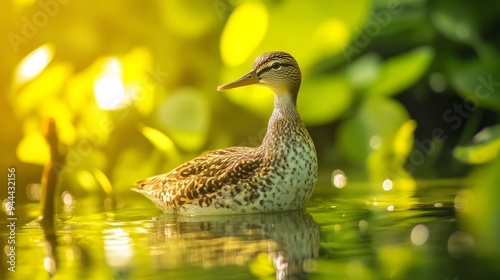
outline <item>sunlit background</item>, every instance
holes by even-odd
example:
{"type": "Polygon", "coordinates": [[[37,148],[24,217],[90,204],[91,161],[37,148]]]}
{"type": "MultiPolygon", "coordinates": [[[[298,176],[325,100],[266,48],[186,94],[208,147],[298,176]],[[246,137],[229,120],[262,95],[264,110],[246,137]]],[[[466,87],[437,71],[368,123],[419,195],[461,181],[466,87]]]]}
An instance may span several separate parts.
{"type": "MultiPolygon", "coordinates": [[[[363,197],[363,203],[390,211],[410,208],[424,201],[438,209],[447,203],[434,197],[433,193],[441,188],[451,189],[451,204],[462,224],[474,237],[457,230],[449,238],[449,254],[462,254],[459,243],[471,247],[478,256],[498,261],[500,246],[500,69],[500,1],[405,0],[301,1],[268,0],[144,1],[8,0],[0,2],[0,126],[2,133],[0,166],[4,174],[8,167],[16,167],[18,212],[28,222],[39,215],[41,173],[50,156],[49,148],[42,133],[43,122],[49,117],[55,120],[61,153],[66,156],[65,164],[55,165],[60,177],[57,195],[60,212],[74,208],[77,200],[91,198],[96,201],[88,212],[104,211],[112,198],[117,210],[134,207],[134,202],[144,199],[129,190],[138,179],[162,173],[204,152],[233,145],[256,146],[260,144],[273,106],[273,94],[263,87],[246,87],[221,93],[215,90],[218,85],[234,80],[250,70],[253,60],[264,51],[281,50],[291,53],[300,64],[303,75],[298,107],[318,150],[320,179],[313,197],[363,197]]],[[[120,228],[103,229],[103,234],[113,236],[104,240],[106,256],[115,266],[128,261],[134,253],[128,234],[120,228]]],[[[412,226],[408,238],[416,247],[433,237],[424,223],[412,226]]],[[[362,269],[351,263],[354,280],[362,269]]],[[[360,220],[359,229],[368,228],[368,221],[360,220]]],[[[5,210],[6,192],[0,194],[5,210]]]]}

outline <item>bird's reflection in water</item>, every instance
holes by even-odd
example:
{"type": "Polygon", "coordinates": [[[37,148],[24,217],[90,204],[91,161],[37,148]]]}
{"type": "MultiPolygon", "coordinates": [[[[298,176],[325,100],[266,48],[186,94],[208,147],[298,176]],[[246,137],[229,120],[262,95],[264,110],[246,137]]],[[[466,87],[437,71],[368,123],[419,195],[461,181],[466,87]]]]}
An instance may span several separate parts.
{"type": "Polygon", "coordinates": [[[307,277],[311,264],[318,255],[320,234],[319,227],[314,221],[312,217],[304,211],[294,211],[290,212],[223,216],[192,217],[165,215],[147,225],[150,236],[152,258],[156,269],[174,269],[186,264],[210,268],[217,266],[231,265],[248,266],[265,255],[274,266],[277,279],[303,279],[307,277]]]}

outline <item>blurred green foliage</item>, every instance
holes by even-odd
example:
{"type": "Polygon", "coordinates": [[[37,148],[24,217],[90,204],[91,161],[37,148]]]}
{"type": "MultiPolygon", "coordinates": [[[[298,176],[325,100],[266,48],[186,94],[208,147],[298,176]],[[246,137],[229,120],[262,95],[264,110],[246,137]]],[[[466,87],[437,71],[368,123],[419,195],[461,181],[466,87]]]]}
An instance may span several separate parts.
{"type": "Polygon", "coordinates": [[[1,166],[17,166],[20,172],[19,187],[39,182],[42,166],[48,159],[49,154],[40,132],[41,121],[47,117],[54,117],[67,157],[66,165],[58,167],[63,177],[62,186],[77,195],[103,194],[102,185],[109,181],[117,193],[126,194],[135,180],[164,172],[205,151],[235,145],[259,145],[272,107],[273,97],[269,90],[259,87],[242,88],[222,93],[216,92],[216,86],[247,73],[257,55],[270,50],[283,50],[291,53],[302,67],[303,79],[298,106],[317,146],[322,176],[328,177],[334,169],[342,168],[350,179],[380,182],[389,179],[404,190],[414,189],[414,178],[465,176],[470,169],[467,163],[480,163],[498,158],[498,133],[489,133],[484,144],[464,147],[478,131],[500,121],[500,72],[498,67],[500,40],[498,36],[500,1],[429,1],[389,0],[321,1],[317,2],[256,0],[241,1],[219,0],[195,1],[59,1],[11,0],[0,3],[1,19],[0,32],[4,37],[0,44],[1,128],[3,132],[1,166]]]}
{"type": "MultiPolygon", "coordinates": [[[[76,1],[66,0],[0,0],[0,89],[1,169],[16,166],[18,212],[20,224],[38,216],[39,186],[43,165],[49,160],[49,151],[41,132],[42,121],[50,116],[55,120],[66,164],[56,162],[54,168],[61,176],[62,208],[75,207],[77,199],[87,196],[98,211],[81,207],[79,213],[98,213],[110,220],[121,212],[102,213],[106,203],[123,207],[122,197],[133,194],[129,190],[135,180],[165,172],[205,151],[236,145],[259,146],[273,105],[273,94],[266,88],[254,86],[219,93],[216,86],[231,81],[249,71],[254,59],[263,52],[281,50],[291,53],[300,64],[303,76],[298,107],[315,143],[320,163],[320,179],[315,193],[319,196],[332,190],[331,171],[346,175],[349,181],[370,182],[334,190],[342,201],[372,199],[368,203],[396,216],[401,223],[411,223],[414,218],[425,223],[427,214],[399,210],[422,203],[421,197],[435,194],[417,179],[458,177],[467,187],[454,185],[453,217],[474,235],[474,254],[497,268],[500,230],[499,208],[500,94],[500,1],[476,0],[363,0],[341,1],[227,0],[76,1]]],[[[381,261],[379,266],[392,277],[405,274],[413,259],[425,261],[444,258],[439,254],[426,258],[421,248],[400,245],[401,237],[368,238],[358,232],[357,217],[336,215],[330,204],[320,206],[329,210],[315,216],[316,221],[338,217],[332,224],[322,223],[322,238],[329,238],[322,248],[328,250],[330,244],[344,244],[355,236],[356,246],[368,241],[381,261]],[[350,220],[357,222],[345,227],[348,235],[340,235],[336,227],[350,220]]],[[[335,262],[320,257],[318,271],[326,275],[344,273],[342,253],[352,252],[339,250],[334,253],[335,262]]],[[[260,255],[248,267],[255,276],[264,277],[273,271],[266,256],[260,255]]],[[[72,221],[89,220],[97,226],[85,228],[103,236],[109,224],[83,214],[72,221]]],[[[375,218],[372,230],[386,224],[386,216],[367,209],[367,216],[375,218]]],[[[362,267],[351,268],[356,278],[373,279],[372,272],[362,267]]],[[[382,234],[395,233],[394,227],[390,224],[382,234]]],[[[144,267],[149,258],[138,257],[140,266],[144,267]]],[[[82,265],[91,275],[101,271],[82,265]]],[[[79,237],[83,234],[79,227],[73,227],[79,237]]],[[[101,268],[105,263],[97,261],[95,267],[101,268]]],[[[435,270],[443,269],[438,259],[435,270]]],[[[88,258],[83,246],[81,258],[88,258]]],[[[97,242],[99,255],[103,245],[97,242]]]]}

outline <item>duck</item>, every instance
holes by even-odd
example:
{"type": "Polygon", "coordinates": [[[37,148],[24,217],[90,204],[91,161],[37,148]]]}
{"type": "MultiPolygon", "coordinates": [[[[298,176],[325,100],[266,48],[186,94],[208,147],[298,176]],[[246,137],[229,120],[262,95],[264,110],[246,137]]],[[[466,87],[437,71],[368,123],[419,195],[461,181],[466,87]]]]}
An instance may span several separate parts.
{"type": "Polygon", "coordinates": [[[274,92],[274,107],[268,123],[267,130],[261,144],[256,147],[235,146],[209,152],[186,162],[164,174],[154,176],[137,181],[133,190],[147,197],[166,213],[176,213],[189,216],[204,215],[220,215],[285,211],[304,208],[312,193],[317,180],[318,168],[316,149],[297,108],[297,99],[301,81],[301,72],[297,61],[288,53],[280,51],[263,53],[254,62],[251,71],[236,80],[219,86],[217,90],[222,91],[244,86],[257,85],[266,87],[274,92]]]}

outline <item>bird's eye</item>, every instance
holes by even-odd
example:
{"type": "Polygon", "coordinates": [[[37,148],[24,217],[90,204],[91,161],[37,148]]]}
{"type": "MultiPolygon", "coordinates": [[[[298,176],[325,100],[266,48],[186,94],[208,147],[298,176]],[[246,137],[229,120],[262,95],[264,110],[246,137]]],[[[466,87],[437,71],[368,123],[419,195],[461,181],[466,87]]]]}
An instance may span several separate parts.
{"type": "Polygon", "coordinates": [[[282,65],[278,62],[275,62],[270,66],[274,69],[279,69],[281,66],[282,65]]]}

